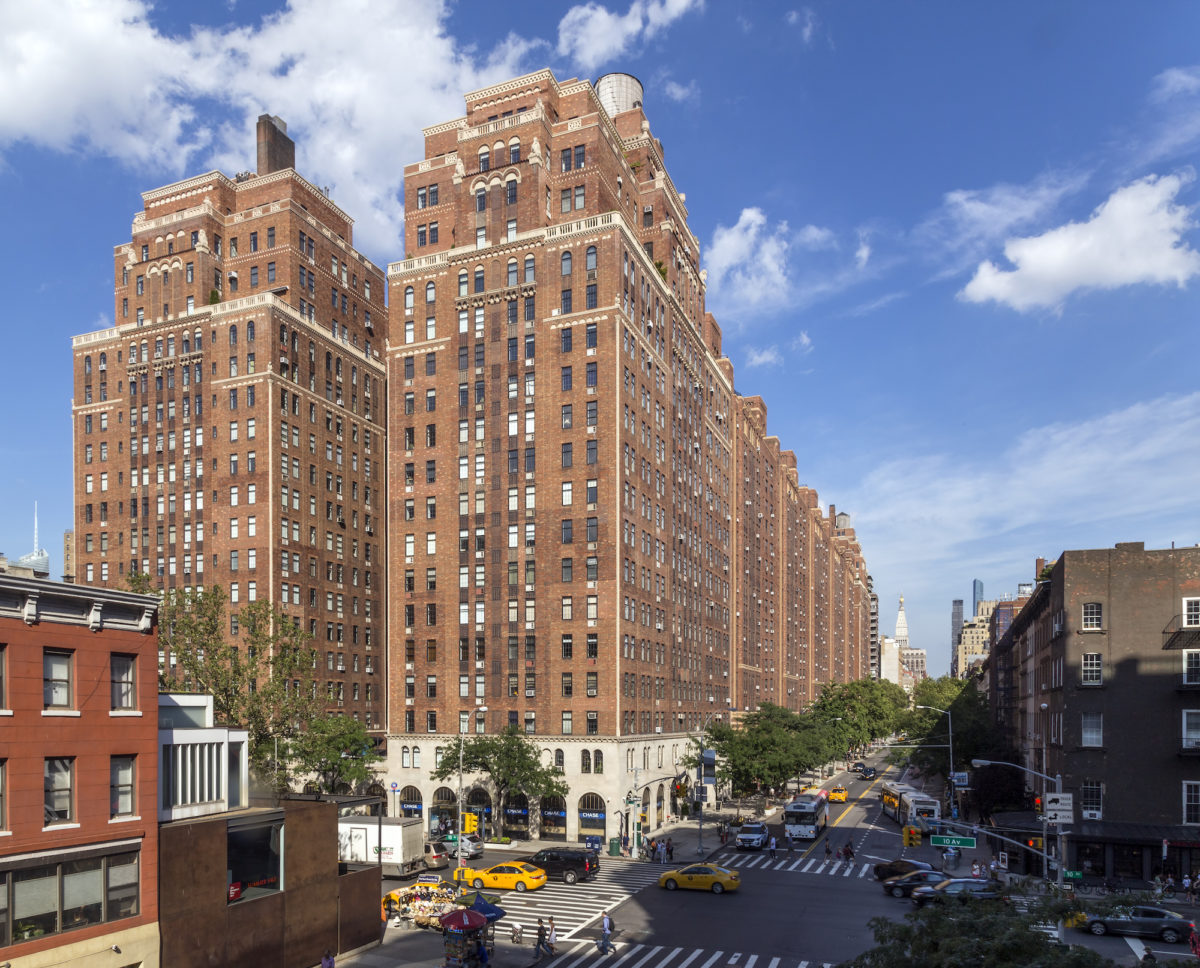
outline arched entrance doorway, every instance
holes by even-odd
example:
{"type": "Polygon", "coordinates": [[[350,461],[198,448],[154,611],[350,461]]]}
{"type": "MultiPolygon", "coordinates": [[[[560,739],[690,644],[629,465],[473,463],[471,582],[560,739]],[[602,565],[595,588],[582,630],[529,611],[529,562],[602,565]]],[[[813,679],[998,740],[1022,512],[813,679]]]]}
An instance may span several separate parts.
{"type": "Polygon", "coordinates": [[[386,791],[381,783],[376,782],[369,785],[366,790],[367,795],[381,798],[378,803],[371,806],[370,811],[371,816],[387,815],[387,808],[386,791]]]}
{"type": "Polygon", "coordinates": [[[417,787],[409,785],[402,788],[399,793],[399,815],[408,818],[414,817],[418,818],[423,815],[423,800],[421,792],[417,787]]]}
{"type": "Polygon", "coordinates": [[[492,820],[492,802],[489,793],[480,787],[476,787],[469,791],[464,809],[470,808],[481,815],[480,828],[478,832],[480,837],[486,840],[493,833],[492,820]]]}
{"type": "Polygon", "coordinates": [[[456,829],[457,819],[457,802],[454,791],[447,787],[440,787],[434,793],[429,814],[429,829],[433,835],[445,834],[456,829]]]}
{"type": "Polygon", "coordinates": [[[529,805],[527,796],[523,793],[510,794],[505,805],[502,827],[503,835],[518,839],[529,839],[529,805]]]}
{"type": "Polygon", "coordinates": [[[664,808],[666,792],[664,784],[659,784],[657,792],[656,815],[656,828],[662,828],[665,819],[664,808]]]}
{"type": "Polygon", "coordinates": [[[605,804],[603,798],[593,793],[587,793],[580,798],[578,807],[579,825],[578,840],[585,843],[588,837],[598,837],[602,846],[606,832],[606,819],[605,804]]]}
{"type": "Polygon", "coordinates": [[[541,823],[540,838],[547,840],[565,841],[567,836],[566,825],[566,802],[564,798],[559,796],[550,796],[541,798],[540,805],[540,817],[541,823]]]}

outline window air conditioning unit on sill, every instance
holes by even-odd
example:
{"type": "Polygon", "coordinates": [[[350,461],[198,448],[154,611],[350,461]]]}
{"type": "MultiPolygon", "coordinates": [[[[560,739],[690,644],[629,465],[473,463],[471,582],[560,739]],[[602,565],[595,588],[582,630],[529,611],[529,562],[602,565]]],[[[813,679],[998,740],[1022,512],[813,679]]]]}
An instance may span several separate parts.
{"type": "Polygon", "coordinates": [[[1097,810],[1082,810],[1082,818],[1085,820],[1101,820],[1101,811],[1097,810]]]}

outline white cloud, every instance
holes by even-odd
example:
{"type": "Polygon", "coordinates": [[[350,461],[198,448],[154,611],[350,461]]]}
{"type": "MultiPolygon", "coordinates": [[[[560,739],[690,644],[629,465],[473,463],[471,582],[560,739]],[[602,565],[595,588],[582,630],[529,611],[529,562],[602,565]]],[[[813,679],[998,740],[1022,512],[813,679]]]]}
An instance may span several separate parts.
{"type": "Polygon", "coordinates": [[[871,248],[865,236],[860,234],[859,243],[855,253],[855,261],[857,266],[860,270],[865,268],[870,258],[871,252],[871,248]]]}
{"type": "Polygon", "coordinates": [[[801,228],[794,236],[795,243],[806,249],[816,250],[836,247],[836,240],[832,231],[826,228],[808,224],[801,228]]]}
{"type": "Polygon", "coordinates": [[[812,43],[818,24],[815,12],[810,8],[805,7],[801,10],[789,10],[785,15],[785,22],[790,26],[800,28],[802,41],[807,46],[812,43]]]}
{"type": "Polygon", "coordinates": [[[974,265],[999,242],[1016,231],[1043,221],[1058,205],[1064,197],[1080,189],[1086,179],[1079,175],[1057,172],[1044,175],[1025,185],[1001,183],[984,189],[958,189],[945,193],[941,207],[917,226],[914,232],[916,247],[942,268],[942,275],[955,275],[974,265]]]}
{"type": "Polygon", "coordinates": [[[764,348],[747,347],[745,362],[746,369],[766,366],[778,366],[783,364],[783,358],[775,344],[764,348]]]}
{"type": "Polygon", "coordinates": [[[1130,150],[1132,171],[1139,172],[1166,159],[1185,158],[1190,161],[1200,137],[1200,66],[1170,68],[1155,77],[1150,97],[1153,112],[1150,122],[1131,139],[1130,150]]]}
{"type": "Polygon", "coordinates": [[[590,1],[584,4],[572,7],[559,22],[557,50],[560,55],[569,57],[586,71],[593,71],[601,65],[621,55],[641,42],[650,40],[687,13],[703,8],[703,0],[634,0],[624,14],[614,13],[604,6],[590,1]]]}
{"type": "Polygon", "coordinates": [[[699,86],[695,80],[690,81],[686,86],[672,80],[665,80],[660,89],[668,99],[677,102],[682,102],[697,99],[700,94],[699,86]]]}
{"type": "Polygon", "coordinates": [[[1153,97],[1157,100],[1166,100],[1181,95],[1192,95],[1200,93],[1200,66],[1192,66],[1183,68],[1170,68],[1160,73],[1154,80],[1154,88],[1153,97]]]}
{"type": "Polygon", "coordinates": [[[316,184],[329,186],[336,201],[356,217],[355,243],[382,258],[398,253],[403,213],[401,199],[401,164],[424,156],[420,126],[462,114],[462,92],[521,73],[538,43],[508,35],[485,52],[461,48],[445,31],[447,4],[433,0],[344,0],[334,18],[321,0],[297,0],[253,25],[198,29],[186,35],[164,35],[153,24],[150,4],[144,0],[95,0],[70,6],[69,15],[49,4],[5,4],[5,26],[0,45],[0,148],[22,141],[50,149],[96,151],[167,180],[212,166],[230,172],[254,167],[254,121],[261,112],[282,116],[297,144],[297,167],[316,184]],[[209,121],[215,104],[232,119],[218,126],[209,121]]]}
{"type": "Polygon", "coordinates": [[[708,291],[714,303],[726,305],[731,313],[743,316],[780,305],[788,297],[789,275],[787,258],[790,241],[787,222],[778,222],[771,228],[763,211],[757,207],[743,209],[736,224],[731,227],[717,225],[705,262],[708,273],[708,291]]]}
{"type": "Polygon", "coordinates": [[[885,294],[875,299],[854,307],[845,314],[854,317],[864,316],[879,310],[896,301],[905,298],[908,294],[902,291],[894,291],[885,294]]]}
{"type": "Polygon", "coordinates": [[[790,343],[791,349],[802,356],[810,354],[814,348],[813,342],[807,331],[802,330],[790,343]]]}
{"type": "Polygon", "coordinates": [[[1116,190],[1084,223],[1072,222],[1038,236],[1010,239],[1004,246],[1005,257],[1015,268],[1006,271],[989,260],[980,264],[973,278],[958,295],[969,302],[995,301],[1021,311],[1038,308],[1057,308],[1076,290],[1106,290],[1144,283],[1183,286],[1200,272],[1200,253],[1189,247],[1183,235],[1194,227],[1190,209],[1174,202],[1183,185],[1193,180],[1189,172],[1183,175],[1149,176],[1116,190]]]}

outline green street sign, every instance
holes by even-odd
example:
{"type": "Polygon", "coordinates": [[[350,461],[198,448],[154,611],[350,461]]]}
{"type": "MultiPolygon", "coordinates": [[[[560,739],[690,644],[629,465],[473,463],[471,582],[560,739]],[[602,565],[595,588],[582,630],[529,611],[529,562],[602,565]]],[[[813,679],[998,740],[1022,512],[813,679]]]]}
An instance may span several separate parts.
{"type": "Polygon", "coordinates": [[[932,835],[929,840],[933,846],[944,847],[972,848],[976,848],[976,838],[964,836],[932,835]]]}
{"type": "Polygon", "coordinates": [[[1082,871],[1074,870],[1064,870],[1064,878],[1069,879],[1082,879],[1082,871]]]}

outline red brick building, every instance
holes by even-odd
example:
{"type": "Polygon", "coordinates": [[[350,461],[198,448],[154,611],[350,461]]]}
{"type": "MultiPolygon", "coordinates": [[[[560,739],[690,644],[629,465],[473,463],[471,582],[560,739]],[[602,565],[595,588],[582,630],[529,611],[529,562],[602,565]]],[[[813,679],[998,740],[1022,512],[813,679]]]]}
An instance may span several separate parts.
{"type": "Polygon", "coordinates": [[[236,637],[239,604],[267,596],[312,633],[330,710],[356,716],[381,735],[384,721],[384,377],[382,355],[386,315],[383,273],[353,247],[352,220],[322,191],[295,172],[293,144],[279,120],[264,115],[258,122],[258,170],[228,177],[215,170],[145,193],[129,241],[114,248],[114,327],[74,338],[75,579],[82,584],[124,587],[131,572],[145,572],[162,588],[222,587],[229,599],[230,634],[236,637]]]}
{"type": "Polygon", "coordinates": [[[157,599],[0,573],[0,712],[4,741],[0,749],[0,946],[8,959],[24,965],[113,965],[113,952],[120,950],[123,964],[158,965],[157,884],[157,599]]]}
{"type": "MultiPolygon", "coordinates": [[[[641,105],[642,87],[629,75],[559,82],[546,70],[467,94],[465,116],[425,129],[425,159],[406,167],[406,260],[389,265],[389,479],[390,777],[401,781],[400,800],[435,817],[453,812],[455,791],[426,779],[455,734],[518,727],[542,744],[546,759],[563,767],[573,790],[566,802],[540,803],[543,837],[617,836],[637,811],[611,815],[632,791],[652,828],[672,809],[667,792],[693,732],[738,707],[769,699],[799,709],[819,683],[867,675],[865,568],[852,535],[836,535],[775,438],[765,438],[765,410],[738,398],[717,322],[706,312],[699,246],[641,105]]],[[[518,836],[539,823],[520,794],[503,820],[518,836]]],[[[471,802],[492,807],[486,790],[474,789],[471,802]]]]}

